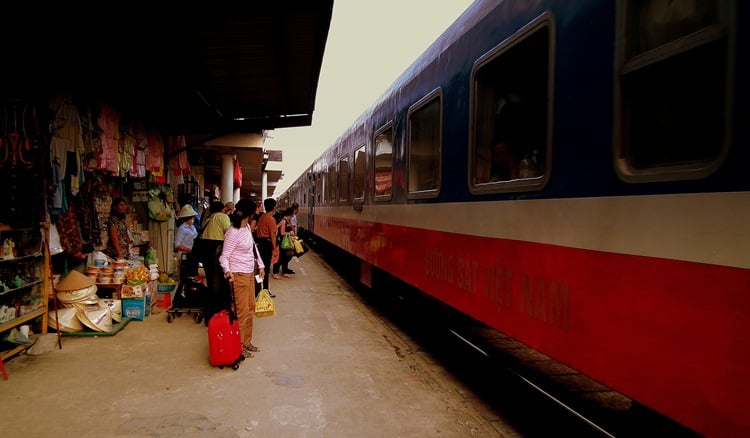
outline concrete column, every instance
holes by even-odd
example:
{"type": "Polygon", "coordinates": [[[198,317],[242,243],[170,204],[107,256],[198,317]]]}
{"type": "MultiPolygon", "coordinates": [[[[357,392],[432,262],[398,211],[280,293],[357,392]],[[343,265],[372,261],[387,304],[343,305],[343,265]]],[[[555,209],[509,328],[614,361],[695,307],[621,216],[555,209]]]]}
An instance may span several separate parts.
{"type": "Polygon", "coordinates": [[[268,173],[264,170],[262,173],[262,192],[260,195],[261,202],[267,198],[268,197],[267,192],[268,194],[268,173]]]}
{"type": "Polygon", "coordinates": [[[234,202],[234,155],[229,155],[227,154],[222,156],[222,175],[221,179],[222,183],[221,188],[221,200],[224,204],[230,201],[234,202]]]}

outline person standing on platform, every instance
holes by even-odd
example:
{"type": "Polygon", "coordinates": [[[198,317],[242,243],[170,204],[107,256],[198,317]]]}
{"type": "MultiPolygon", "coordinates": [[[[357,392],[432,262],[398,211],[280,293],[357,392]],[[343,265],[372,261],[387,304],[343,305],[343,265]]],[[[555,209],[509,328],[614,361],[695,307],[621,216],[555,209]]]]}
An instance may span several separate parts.
{"type": "Polygon", "coordinates": [[[220,201],[215,201],[208,206],[209,217],[200,236],[201,240],[199,260],[203,265],[209,294],[206,307],[206,325],[210,316],[222,309],[230,309],[231,303],[231,298],[223,286],[222,280],[223,274],[219,262],[219,258],[226,231],[231,227],[230,217],[224,213],[224,204],[220,201]]]}
{"type": "Polygon", "coordinates": [[[206,239],[223,241],[226,230],[230,227],[231,223],[229,215],[224,212],[224,205],[219,201],[215,201],[209,205],[208,214],[209,215],[202,233],[200,237],[206,239]]]}
{"type": "Polygon", "coordinates": [[[256,206],[256,210],[252,217],[250,221],[250,226],[254,237],[257,242],[257,228],[260,217],[264,214],[264,207],[262,202],[257,202],[256,206]]]}
{"type": "Polygon", "coordinates": [[[103,252],[108,256],[115,260],[120,259],[128,259],[130,250],[131,239],[128,230],[126,222],[126,215],[128,211],[128,206],[125,200],[121,197],[117,197],[112,200],[108,225],[108,239],[106,247],[103,252]]]}
{"type": "Polygon", "coordinates": [[[203,213],[200,217],[198,226],[199,225],[201,230],[204,229],[210,217],[210,211],[208,211],[213,203],[218,201],[220,202],[217,196],[212,194],[209,198],[208,203],[208,207],[204,209],[203,213]]]}
{"type": "Polygon", "coordinates": [[[219,261],[224,273],[224,277],[229,281],[234,289],[235,300],[240,329],[240,335],[243,347],[243,353],[248,357],[252,357],[254,352],[260,352],[259,348],[252,344],[253,326],[253,321],[255,310],[255,299],[254,286],[255,267],[257,263],[260,277],[265,278],[265,266],[262,259],[256,257],[255,245],[249,225],[249,220],[255,210],[255,205],[251,200],[242,199],[235,205],[235,210],[230,217],[231,226],[226,232],[221,255],[219,261]]]}
{"type": "MultiPolygon", "coordinates": [[[[263,202],[265,213],[260,217],[256,231],[257,238],[257,242],[261,257],[265,266],[271,269],[272,265],[271,258],[279,256],[279,248],[277,242],[277,225],[275,217],[275,211],[277,202],[272,198],[266,198],[263,202]]],[[[272,298],[276,296],[269,290],[269,279],[270,275],[266,275],[263,280],[263,289],[268,290],[272,298]]],[[[260,290],[259,286],[256,290],[256,295],[260,290]]]]}
{"type": "Polygon", "coordinates": [[[292,207],[293,212],[291,218],[290,217],[290,222],[292,226],[292,232],[293,236],[298,236],[298,230],[297,215],[299,211],[299,205],[297,202],[293,202],[291,207],[292,207]]]}
{"type": "Polygon", "coordinates": [[[235,206],[234,202],[230,201],[228,202],[226,202],[226,204],[224,206],[223,212],[228,215],[231,215],[235,208],[235,206]]]}
{"type": "Polygon", "coordinates": [[[194,225],[195,219],[198,214],[191,205],[187,204],[181,208],[177,218],[184,221],[182,223],[177,229],[175,233],[174,250],[179,253],[178,261],[184,259],[188,254],[192,253],[193,243],[198,234],[198,232],[194,225]]]}
{"type": "MultiPolygon", "coordinates": [[[[292,213],[290,221],[292,228],[291,232],[294,239],[298,239],[299,234],[297,218],[297,215],[299,211],[299,205],[297,202],[293,202],[291,207],[292,209],[292,213]]],[[[288,268],[288,274],[293,274],[296,272],[288,268]]]]}
{"type": "MultiPolygon", "coordinates": [[[[289,250],[290,249],[280,248],[279,253],[279,261],[273,264],[273,278],[276,279],[287,278],[291,278],[290,274],[296,273],[288,267],[289,262],[293,256],[293,251],[291,254],[289,250]]],[[[280,242],[287,235],[292,239],[293,233],[293,227],[291,223],[291,218],[293,214],[293,208],[289,207],[283,211],[281,220],[279,221],[278,228],[279,236],[278,241],[280,242]]]]}

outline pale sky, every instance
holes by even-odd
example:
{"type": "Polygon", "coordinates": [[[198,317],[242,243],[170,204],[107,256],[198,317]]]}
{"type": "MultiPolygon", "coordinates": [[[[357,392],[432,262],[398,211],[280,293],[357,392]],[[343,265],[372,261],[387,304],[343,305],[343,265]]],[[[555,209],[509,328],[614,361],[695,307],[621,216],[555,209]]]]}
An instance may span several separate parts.
{"type": "Polygon", "coordinates": [[[284,175],[278,183],[274,196],[278,197],[326,148],[380,96],[395,79],[409,67],[450,24],[471,4],[474,0],[379,0],[374,2],[357,0],[334,0],[333,13],[321,69],[312,126],[271,130],[265,142],[266,150],[283,150],[282,170],[284,175]]]}

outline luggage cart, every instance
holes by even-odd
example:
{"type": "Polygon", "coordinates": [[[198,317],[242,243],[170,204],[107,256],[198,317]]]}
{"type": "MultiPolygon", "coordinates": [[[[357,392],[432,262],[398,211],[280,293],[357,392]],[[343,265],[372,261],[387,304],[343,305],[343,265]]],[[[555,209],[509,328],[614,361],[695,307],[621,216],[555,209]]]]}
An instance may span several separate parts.
{"type": "Polygon", "coordinates": [[[192,316],[196,323],[202,323],[204,316],[204,311],[208,290],[203,281],[203,277],[199,275],[200,263],[188,257],[181,260],[179,270],[179,279],[170,308],[167,311],[167,322],[171,323],[175,317],[179,317],[184,313],[192,316]]]}

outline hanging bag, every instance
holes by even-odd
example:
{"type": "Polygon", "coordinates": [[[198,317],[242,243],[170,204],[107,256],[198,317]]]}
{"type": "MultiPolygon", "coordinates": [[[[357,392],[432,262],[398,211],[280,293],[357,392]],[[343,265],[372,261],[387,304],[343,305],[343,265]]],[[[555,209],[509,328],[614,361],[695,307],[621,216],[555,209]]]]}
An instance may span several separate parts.
{"type": "Polygon", "coordinates": [[[152,188],[149,192],[150,198],[147,204],[149,218],[154,221],[163,222],[170,220],[173,212],[171,207],[168,194],[158,188],[152,188]]]}
{"type": "Polygon", "coordinates": [[[287,234],[282,237],[280,245],[281,250],[282,249],[294,249],[294,245],[289,234],[287,234]]]}
{"type": "Polygon", "coordinates": [[[275,304],[269,293],[268,289],[262,289],[256,299],[255,312],[255,317],[262,317],[271,316],[275,315],[275,304]]]}
{"type": "Polygon", "coordinates": [[[306,253],[308,249],[303,243],[302,240],[298,239],[294,239],[293,242],[295,250],[295,256],[300,257],[306,253]]]}
{"type": "Polygon", "coordinates": [[[148,202],[148,206],[149,218],[154,221],[163,222],[168,221],[172,216],[172,210],[168,207],[167,203],[158,196],[151,198],[148,202]]]}

